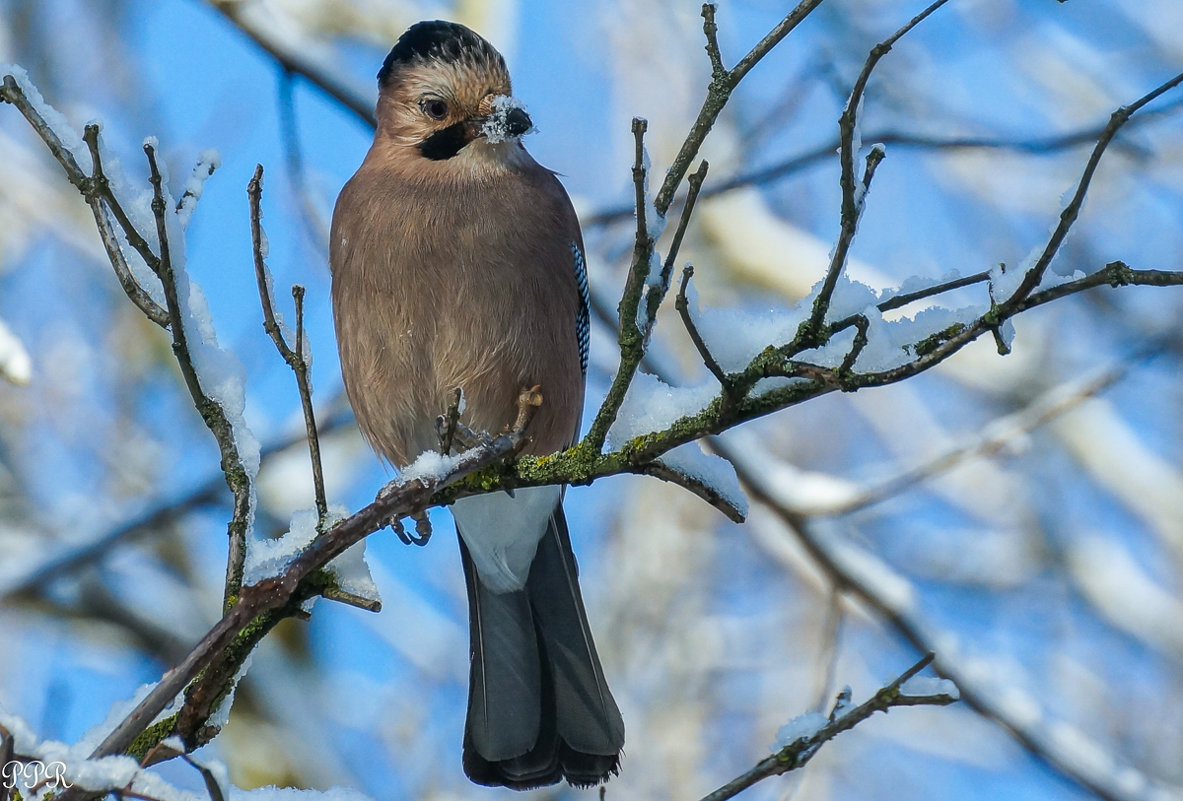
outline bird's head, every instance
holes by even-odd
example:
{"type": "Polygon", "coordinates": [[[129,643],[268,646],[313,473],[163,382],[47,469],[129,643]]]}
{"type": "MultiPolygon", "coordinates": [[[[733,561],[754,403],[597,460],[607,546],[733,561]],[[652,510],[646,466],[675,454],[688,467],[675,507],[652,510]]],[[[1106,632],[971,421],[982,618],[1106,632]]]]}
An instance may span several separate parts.
{"type": "Polygon", "coordinates": [[[512,95],[509,75],[503,58],[489,42],[463,25],[442,21],[415,23],[398,40],[378,73],[379,91],[378,112],[379,134],[411,156],[441,163],[459,156],[486,161],[512,161],[522,150],[518,138],[533,127],[530,118],[512,95]]]}

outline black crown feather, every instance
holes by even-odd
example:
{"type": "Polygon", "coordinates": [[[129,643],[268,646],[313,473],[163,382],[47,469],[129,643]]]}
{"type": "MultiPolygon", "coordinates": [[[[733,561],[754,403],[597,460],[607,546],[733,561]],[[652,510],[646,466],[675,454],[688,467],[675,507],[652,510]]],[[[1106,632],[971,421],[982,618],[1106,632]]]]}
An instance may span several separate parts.
{"type": "Polygon", "coordinates": [[[434,59],[451,63],[463,60],[473,60],[504,64],[502,57],[492,45],[478,34],[461,24],[441,20],[418,22],[403,33],[386,58],[377,76],[380,85],[385,85],[391,74],[401,66],[434,59]]]}

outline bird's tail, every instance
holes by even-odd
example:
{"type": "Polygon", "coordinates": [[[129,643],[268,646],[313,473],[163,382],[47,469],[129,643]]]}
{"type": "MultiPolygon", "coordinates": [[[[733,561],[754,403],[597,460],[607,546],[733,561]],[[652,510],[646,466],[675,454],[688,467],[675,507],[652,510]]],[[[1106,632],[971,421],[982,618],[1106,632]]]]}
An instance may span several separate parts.
{"type": "Polygon", "coordinates": [[[460,544],[469,599],[471,642],[470,693],[463,748],[464,769],[470,779],[480,784],[525,789],[553,784],[564,778],[575,786],[593,786],[617,773],[624,736],[623,720],[606,683],[589,628],[577,580],[577,569],[561,504],[554,513],[537,551],[524,589],[496,594],[481,583],[462,538],[460,544]]]}

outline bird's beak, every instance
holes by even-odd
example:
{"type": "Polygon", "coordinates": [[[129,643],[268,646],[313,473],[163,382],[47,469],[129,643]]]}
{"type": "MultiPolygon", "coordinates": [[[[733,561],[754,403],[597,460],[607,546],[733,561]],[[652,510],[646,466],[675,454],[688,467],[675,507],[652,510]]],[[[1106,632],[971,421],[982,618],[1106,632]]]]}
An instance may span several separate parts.
{"type": "Polygon", "coordinates": [[[489,105],[489,112],[481,118],[479,133],[487,138],[490,142],[495,143],[518,137],[529,132],[533,126],[531,119],[519,102],[514,98],[504,95],[493,98],[489,105]]]}
{"type": "Polygon", "coordinates": [[[515,107],[508,110],[504,116],[504,125],[507,132],[512,136],[519,136],[524,134],[530,130],[533,126],[532,121],[524,109],[515,107]]]}

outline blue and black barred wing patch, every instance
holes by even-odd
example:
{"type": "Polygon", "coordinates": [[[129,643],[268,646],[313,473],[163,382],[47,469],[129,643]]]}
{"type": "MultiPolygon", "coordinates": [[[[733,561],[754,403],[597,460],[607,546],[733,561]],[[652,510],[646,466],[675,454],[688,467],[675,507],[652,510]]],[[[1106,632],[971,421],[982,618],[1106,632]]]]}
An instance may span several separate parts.
{"type": "Polygon", "coordinates": [[[578,243],[572,242],[570,246],[573,258],[573,263],[580,302],[575,323],[580,358],[581,372],[586,375],[589,353],[590,319],[589,314],[590,298],[586,265],[583,253],[578,243]]]}

